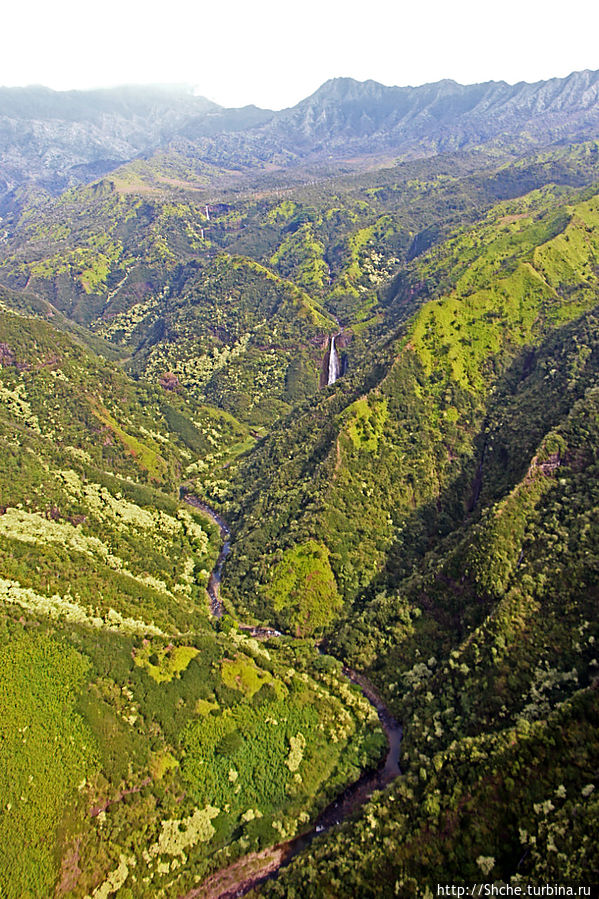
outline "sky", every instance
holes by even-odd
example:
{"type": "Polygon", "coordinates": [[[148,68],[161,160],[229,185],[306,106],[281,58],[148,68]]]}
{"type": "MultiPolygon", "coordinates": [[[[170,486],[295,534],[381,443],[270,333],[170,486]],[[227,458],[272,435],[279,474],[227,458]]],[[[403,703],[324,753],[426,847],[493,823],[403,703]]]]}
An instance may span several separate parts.
{"type": "Polygon", "coordinates": [[[273,110],[296,104],[329,78],[346,75],[359,80],[373,79],[389,85],[416,85],[449,77],[464,84],[489,80],[532,81],[562,76],[579,69],[599,69],[599,4],[594,0],[489,0],[359,0],[212,0],[162,0],[102,0],[98,3],[81,0],[23,0],[9,4],[2,12],[3,48],[0,57],[0,86],[39,84],[60,90],[147,83],[192,84],[196,92],[228,107],[253,103],[273,110]]]}

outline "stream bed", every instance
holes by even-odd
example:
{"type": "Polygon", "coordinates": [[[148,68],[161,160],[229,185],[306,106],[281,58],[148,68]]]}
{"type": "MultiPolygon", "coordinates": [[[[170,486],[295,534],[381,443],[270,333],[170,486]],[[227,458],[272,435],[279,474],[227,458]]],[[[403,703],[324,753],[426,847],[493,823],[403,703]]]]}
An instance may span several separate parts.
{"type": "MultiPolygon", "coordinates": [[[[366,772],[323,810],[308,830],[292,839],[256,853],[250,853],[211,875],[198,887],[186,893],[184,899],[237,899],[267,880],[272,879],[298,855],[310,846],[313,840],[352,816],[368,801],[374,791],[382,789],[401,774],[399,763],[402,729],[366,677],[345,667],[342,672],[349,680],[360,687],[363,694],[375,709],[388,741],[388,750],[385,758],[376,770],[366,772]]],[[[220,587],[223,564],[230,551],[230,530],[227,524],[208,504],[191,494],[186,494],[185,501],[204,512],[219,526],[223,545],[208,583],[211,610],[215,617],[222,617],[223,607],[220,597],[220,587]]],[[[283,635],[271,628],[241,626],[259,638],[271,638],[283,635]]]]}

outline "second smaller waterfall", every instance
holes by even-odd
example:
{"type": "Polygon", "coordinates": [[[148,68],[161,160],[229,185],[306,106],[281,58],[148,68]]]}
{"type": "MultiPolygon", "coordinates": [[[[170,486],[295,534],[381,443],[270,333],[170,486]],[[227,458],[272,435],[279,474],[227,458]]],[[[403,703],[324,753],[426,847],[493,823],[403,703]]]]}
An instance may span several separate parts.
{"type": "Polygon", "coordinates": [[[331,336],[331,343],[329,355],[328,376],[327,384],[330,385],[334,384],[338,378],[340,373],[340,366],[339,359],[335,345],[335,337],[331,336]]]}

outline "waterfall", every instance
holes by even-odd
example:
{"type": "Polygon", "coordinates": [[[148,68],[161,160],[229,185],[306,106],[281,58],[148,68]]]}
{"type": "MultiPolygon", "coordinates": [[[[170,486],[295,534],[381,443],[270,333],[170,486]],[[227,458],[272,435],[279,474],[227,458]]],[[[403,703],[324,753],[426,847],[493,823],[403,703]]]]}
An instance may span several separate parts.
{"type": "Polygon", "coordinates": [[[334,384],[338,378],[340,373],[340,367],[338,355],[335,346],[335,337],[331,336],[331,344],[329,356],[328,375],[327,385],[331,385],[334,384]]]}

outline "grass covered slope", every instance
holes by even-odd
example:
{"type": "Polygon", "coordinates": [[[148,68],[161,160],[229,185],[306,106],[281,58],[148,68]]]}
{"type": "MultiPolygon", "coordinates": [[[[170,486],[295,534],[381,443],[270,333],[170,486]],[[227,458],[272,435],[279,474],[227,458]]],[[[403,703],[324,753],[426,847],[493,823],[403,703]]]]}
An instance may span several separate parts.
{"type": "Polygon", "coordinates": [[[0,697],[3,764],[0,779],[3,807],[0,823],[0,841],[3,862],[0,884],[3,896],[47,896],[52,894],[57,872],[54,848],[57,834],[64,820],[65,807],[80,804],[81,794],[88,776],[93,776],[97,769],[97,749],[90,729],[74,708],[89,671],[89,662],[73,649],[62,646],[45,635],[25,632],[20,639],[10,639],[3,622],[0,627],[3,639],[0,654],[0,697]]]}
{"type": "Polygon", "coordinates": [[[178,499],[180,481],[190,466],[211,465],[202,447],[215,448],[193,421],[194,413],[176,393],[138,383],[42,321],[7,312],[0,314],[0,445],[3,462],[0,480],[0,737],[2,744],[0,850],[0,894],[7,899],[100,896],[119,890],[130,896],[179,896],[232,858],[288,838],[305,826],[332,797],[379,759],[385,742],[370,704],[342,678],[339,663],[318,655],[314,647],[283,641],[267,647],[227,622],[216,632],[210,619],[205,586],[221,544],[213,522],[178,499]]]}
{"type": "MultiPolygon", "coordinates": [[[[247,597],[252,582],[266,585],[256,596],[266,596],[270,565],[277,553],[304,540],[317,539],[326,546],[339,592],[350,602],[362,591],[396,576],[398,565],[406,570],[434,536],[460,524],[471,503],[489,411],[502,378],[533,367],[536,350],[554,333],[560,335],[597,303],[597,196],[573,196],[567,204],[552,188],[496,207],[474,228],[466,229],[413,263],[411,277],[421,283],[436,276],[448,278],[456,285],[438,299],[426,303],[392,342],[373,347],[371,387],[366,376],[336,390],[334,396],[314,403],[288,424],[288,434],[277,431],[241,465],[236,495],[241,507],[238,542],[229,566],[229,589],[247,597]],[[472,267],[464,270],[462,256],[477,254],[472,267]],[[262,520],[260,510],[270,509],[269,521],[262,520]]],[[[572,403],[580,387],[594,377],[593,363],[582,350],[574,364],[583,377],[564,398],[572,403]]],[[[272,608],[257,598],[255,608],[262,616],[272,614],[272,608]]]]}
{"type": "Polygon", "coordinates": [[[191,454],[178,435],[171,435],[163,413],[168,406],[158,392],[147,391],[42,322],[7,314],[0,316],[0,344],[2,348],[0,434],[4,464],[0,491],[3,514],[0,518],[2,572],[1,589],[5,601],[56,616],[121,626],[143,633],[145,629],[187,628],[191,617],[206,616],[203,591],[216,550],[214,527],[177,502],[178,483],[191,454]]]}
{"type": "Polygon", "coordinates": [[[318,657],[313,647],[265,646],[235,630],[219,634],[204,626],[185,636],[138,635],[66,620],[54,623],[39,611],[21,610],[18,619],[3,602],[1,623],[3,676],[0,697],[4,761],[0,780],[3,802],[0,886],[7,899],[56,895],[78,897],[109,894],[111,889],[126,887],[129,895],[142,897],[151,892],[173,897],[183,894],[210,873],[240,855],[292,837],[365,768],[377,763],[385,742],[370,704],[341,677],[339,663],[318,657]]]}
{"type": "Polygon", "coordinates": [[[391,593],[380,595],[348,626],[335,648],[357,662],[371,656],[370,673],[403,723],[402,778],[385,793],[374,798],[359,819],[298,860],[265,895],[425,896],[439,883],[580,884],[597,886],[597,771],[599,736],[599,665],[596,649],[599,627],[597,611],[599,548],[597,444],[599,421],[599,392],[593,386],[542,440],[523,477],[502,500],[487,507],[480,518],[439,543],[391,593]]]}
{"type": "Polygon", "coordinates": [[[336,311],[347,325],[376,317],[389,278],[404,259],[419,255],[453,229],[472,222],[500,200],[516,196],[549,183],[580,187],[596,178],[597,144],[592,141],[514,160],[510,155],[457,154],[393,164],[375,164],[372,171],[340,174],[304,172],[304,183],[282,185],[273,172],[253,188],[202,187],[170,172],[168,159],[162,154],[144,161],[138,160],[89,185],[69,190],[51,201],[33,202],[9,218],[0,260],[0,282],[16,289],[28,288],[75,321],[92,326],[159,296],[167,285],[171,296],[179,292],[180,267],[220,254],[252,259],[336,311]]]}

